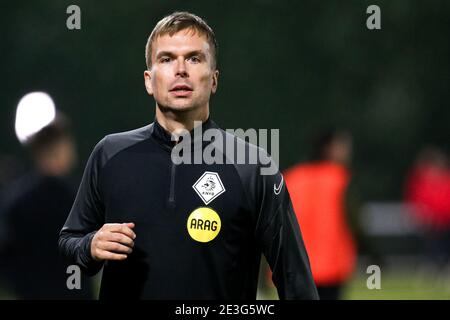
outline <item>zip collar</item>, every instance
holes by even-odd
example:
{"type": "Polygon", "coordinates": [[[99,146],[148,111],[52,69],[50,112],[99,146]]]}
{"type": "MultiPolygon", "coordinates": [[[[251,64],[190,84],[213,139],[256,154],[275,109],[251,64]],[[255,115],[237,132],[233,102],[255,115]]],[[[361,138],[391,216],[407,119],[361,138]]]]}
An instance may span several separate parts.
{"type": "MultiPolygon", "coordinates": [[[[151,130],[151,136],[163,145],[167,147],[172,148],[176,145],[176,141],[173,141],[171,133],[161,126],[155,118],[150,130],[151,130]]],[[[208,116],[208,119],[201,123],[201,128],[202,135],[194,135],[194,131],[201,129],[196,127],[189,132],[191,139],[191,143],[193,146],[202,145],[203,148],[212,141],[203,141],[203,135],[205,131],[211,128],[219,128],[208,116]],[[202,143],[200,144],[196,141],[201,140],[202,143]]]]}

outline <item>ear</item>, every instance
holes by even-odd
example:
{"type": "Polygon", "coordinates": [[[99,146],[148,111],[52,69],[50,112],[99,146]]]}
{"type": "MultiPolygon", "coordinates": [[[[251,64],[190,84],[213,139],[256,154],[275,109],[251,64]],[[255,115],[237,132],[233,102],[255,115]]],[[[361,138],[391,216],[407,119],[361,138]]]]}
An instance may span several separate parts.
{"type": "Polygon", "coordinates": [[[217,90],[218,86],[218,82],[219,72],[220,71],[216,70],[213,73],[213,77],[212,81],[213,80],[211,92],[214,94],[217,90]]]}
{"type": "Polygon", "coordinates": [[[144,73],[144,81],[146,89],[149,95],[153,95],[153,90],[151,82],[151,78],[152,76],[151,71],[147,70],[145,70],[144,73]]]}

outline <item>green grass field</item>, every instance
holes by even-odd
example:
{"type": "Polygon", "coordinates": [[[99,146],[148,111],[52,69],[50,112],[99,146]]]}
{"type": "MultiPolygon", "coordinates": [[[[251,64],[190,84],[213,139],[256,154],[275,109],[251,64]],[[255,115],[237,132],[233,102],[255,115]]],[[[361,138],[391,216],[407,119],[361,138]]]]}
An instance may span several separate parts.
{"type": "Polygon", "coordinates": [[[426,275],[418,273],[412,273],[396,271],[384,274],[381,278],[381,289],[375,289],[369,290],[366,285],[367,277],[355,277],[346,287],[343,298],[346,299],[376,300],[380,299],[391,300],[446,300],[450,299],[450,275],[440,275],[438,276],[431,274],[426,275]]]}
{"type": "MultiPolygon", "coordinates": [[[[344,290],[342,299],[347,300],[450,300],[450,274],[438,274],[431,272],[419,272],[396,270],[382,273],[381,280],[381,289],[368,289],[366,283],[369,275],[356,275],[346,286],[344,290]]],[[[269,287],[267,290],[258,292],[258,299],[277,299],[277,294],[274,287],[269,287]]]]}
{"type": "MultiPolygon", "coordinates": [[[[343,299],[350,300],[445,300],[450,300],[450,273],[444,274],[439,274],[435,272],[398,270],[390,270],[382,273],[381,280],[381,289],[368,289],[366,283],[368,276],[362,273],[358,273],[346,286],[343,293],[343,299]]],[[[258,299],[271,300],[278,298],[275,288],[270,285],[267,289],[258,292],[258,299]]],[[[0,285],[0,300],[9,299],[15,299],[6,291],[0,285]]]]}

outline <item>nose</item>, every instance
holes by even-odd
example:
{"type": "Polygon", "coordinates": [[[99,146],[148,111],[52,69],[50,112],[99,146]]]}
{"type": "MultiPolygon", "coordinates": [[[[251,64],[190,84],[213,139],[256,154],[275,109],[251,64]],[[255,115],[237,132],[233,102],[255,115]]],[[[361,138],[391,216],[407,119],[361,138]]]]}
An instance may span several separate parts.
{"type": "Polygon", "coordinates": [[[185,61],[183,57],[181,57],[177,60],[176,69],[176,76],[179,77],[185,78],[189,76],[186,68],[186,64],[185,61]]]}

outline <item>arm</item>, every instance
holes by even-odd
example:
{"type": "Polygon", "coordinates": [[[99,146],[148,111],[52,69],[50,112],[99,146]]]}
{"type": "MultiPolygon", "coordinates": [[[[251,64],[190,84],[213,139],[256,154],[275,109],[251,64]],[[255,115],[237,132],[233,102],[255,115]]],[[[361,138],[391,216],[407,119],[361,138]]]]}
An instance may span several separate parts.
{"type": "Polygon", "coordinates": [[[280,299],[319,299],[316,287],[312,277],[309,261],[295,213],[293,209],[288,191],[285,185],[284,180],[280,172],[273,175],[259,175],[256,189],[257,193],[256,198],[259,204],[259,216],[256,231],[256,236],[262,247],[263,252],[272,270],[272,278],[277,290],[280,299]]]}
{"type": "Polygon", "coordinates": [[[62,254],[72,263],[79,265],[86,274],[91,275],[95,275],[102,267],[105,260],[125,260],[131,252],[134,245],[135,234],[132,230],[134,223],[109,223],[105,224],[105,208],[101,193],[100,180],[100,173],[107,160],[104,150],[105,138],[97,144],[89,159],[74,203],[68,218],[60,233],[59,244],[59,248],[62,254]]]}
{"type": "Polygon", "coordinates": [[[104,206],[100,195],[99,180],[100,171],[102,166],[102,150],[104,139],[97,144],[89,158],[83,176],[76,198],[65,224],[60,232],[59,243],[59,249],[63,256],[67,258],[69,262],[79,265],[86,274],[93,275],[97,273],[101,268],[104,263],[94,260],[91,254],[91,246],[92,240],[97,231],[104,224],[104,206]]]}

